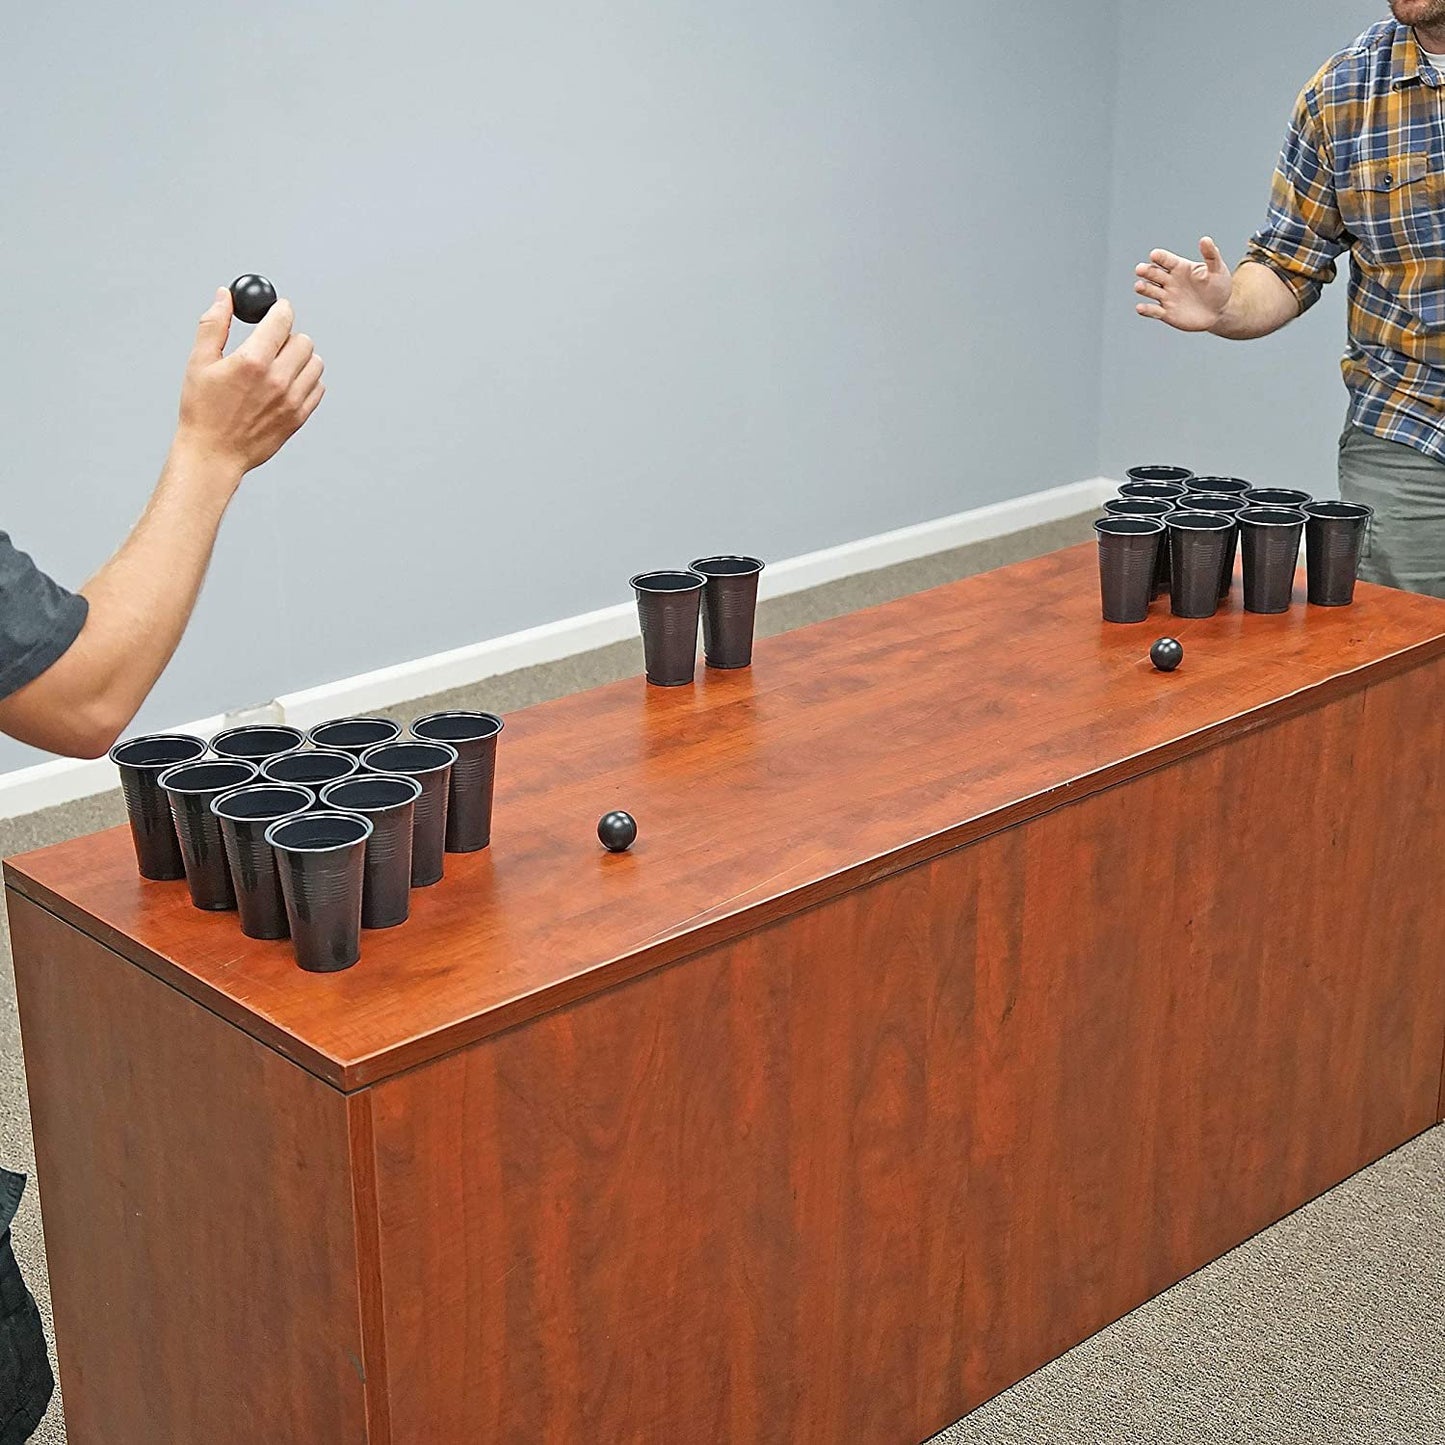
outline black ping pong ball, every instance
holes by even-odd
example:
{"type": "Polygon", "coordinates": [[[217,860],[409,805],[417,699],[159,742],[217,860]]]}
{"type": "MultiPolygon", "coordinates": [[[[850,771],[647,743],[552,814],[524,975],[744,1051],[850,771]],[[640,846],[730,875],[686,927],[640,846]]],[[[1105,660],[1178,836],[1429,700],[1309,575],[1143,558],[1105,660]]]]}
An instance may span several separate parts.
{"type": "Polygon", "coordinates": [[[616,853],[625,852],[631,847],[637,836],[637,824],[633,817],[625,811],[615,810],[604,815],[598,823],[597,832],[599,840],[608,851],[616,853]]]}
{"type": "Polygon", "coordinates": [[[262,320],[277,300],[277,293],[272,283],[266,277],[255,274],[246,274],[236,278],[231,284],[229,289],[232,297],[234,313],[237,319],[245,323],[254,325],[262,320]]]}
{"type": "Polygon", "coordinates": [[[1176,639],[1166,637],[1158,640],[1151,646],[1149,656],[1155,668],[1162,672],[1171,672],[1179,666],[1183,659],[1184,654],[1182,646],[1176,639]]]}

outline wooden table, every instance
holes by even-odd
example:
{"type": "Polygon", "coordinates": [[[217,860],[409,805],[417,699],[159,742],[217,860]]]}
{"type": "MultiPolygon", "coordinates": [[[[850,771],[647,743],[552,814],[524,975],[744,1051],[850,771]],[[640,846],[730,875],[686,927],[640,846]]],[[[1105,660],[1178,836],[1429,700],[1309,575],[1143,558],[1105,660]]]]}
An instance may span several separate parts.
{"type": "Polygon", "coordinates": [[[1079,548],[761,643],[754,668],[663,691],[630,681],[514,714],[504,735],[494,848],[455,858],[403,928],[367,935],[357,968],[320,978],[188,903],[184,885],[141,882],[123,829],[12,860],[6,874],[71,1445],[229,1445],[233,1442],[818,1445],[916,1442],[1442,1117],[1445,603],[1364,587],[1354,608],[1112,627],[1099,623],[1092,548],[1079,548]],[[606,856],[593,837],[597,816],[620,805],[640,819],[633,853],[606,856]],[[1147,644],[1172,630],[1188,654],[1173,676],[1150,669],[1147,644]]]}

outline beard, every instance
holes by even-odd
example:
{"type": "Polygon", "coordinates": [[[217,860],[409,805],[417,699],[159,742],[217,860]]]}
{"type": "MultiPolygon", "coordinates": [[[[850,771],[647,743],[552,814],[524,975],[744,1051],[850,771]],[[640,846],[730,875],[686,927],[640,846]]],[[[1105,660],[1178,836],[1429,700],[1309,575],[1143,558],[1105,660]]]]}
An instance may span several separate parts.
{"type": "Polygon", "coordinates": [[[1397,21],[1403,24],[1427,28],[1438,28],[1445,25],[1445,0],[1390,0],[1390,8],[1397,21]]]}

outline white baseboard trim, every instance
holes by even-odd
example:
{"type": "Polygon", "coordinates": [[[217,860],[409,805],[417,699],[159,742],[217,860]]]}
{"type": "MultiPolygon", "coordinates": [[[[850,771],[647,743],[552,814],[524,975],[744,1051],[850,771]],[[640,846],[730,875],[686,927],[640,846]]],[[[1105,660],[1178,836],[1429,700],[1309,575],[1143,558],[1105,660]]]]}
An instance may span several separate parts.
{"type": "MultiPolygon", "coordinates": [[[[629,602],[285,695],[262,708],[239,711],[179,725],[174,730],[209,737],[223,727],[250,720],[283,721],[304,729],[332,717],[363,713],[480,682],[488,678],[581,654],[632,637],[636,630],[635,606],[629,602]]],[[[1117,484],[1105,478],[1092,478],[770,564],[761,579],[760,596],[770,598],[800,592],[823,584],[1003,536],[1092,509],[1114,493],[1117,484]]],[[[109,760],[58,759],[0,775],[0,818],[11,818],[109,791],[119,785],[109,760]]]]}

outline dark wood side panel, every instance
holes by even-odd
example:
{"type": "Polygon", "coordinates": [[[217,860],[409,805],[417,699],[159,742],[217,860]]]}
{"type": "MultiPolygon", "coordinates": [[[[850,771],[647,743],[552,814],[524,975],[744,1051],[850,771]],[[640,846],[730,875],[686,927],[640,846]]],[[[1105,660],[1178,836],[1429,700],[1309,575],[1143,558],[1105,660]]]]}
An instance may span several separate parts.
{"type": "Polygon", "coordinates": [[[1433,1123],[1435,1054],[1445,1034],[1445,892],[1424,860],[1445,857],[1445,811],[1439,803],[1445,736],[1440,670],[1432,666],[1000,837],[981,897],[973,1046],[975,1101],[970,1191],[969,1399],[979,1403],[1433,1123]]]}
{"type": "Polygon", "coordinates": [[[392,1425],[396,1439],[562,1445],[695,1439],[739,1445],[909,1445],[1431,1123],[1437,1114],[1445,999],[1439,956],[1445,899],[1410,861],[1441,856],[1439,671],[1431,667],[1155,773],[524,1026],[372,1090],[392,1425]]]}
{"type": "Polygon", "coordinates": [[[367,1442],[345,1098],[298,1068],[12,891],[8,898],[70,1445],[253,1445],[257,1442],[367,1442]]]}

